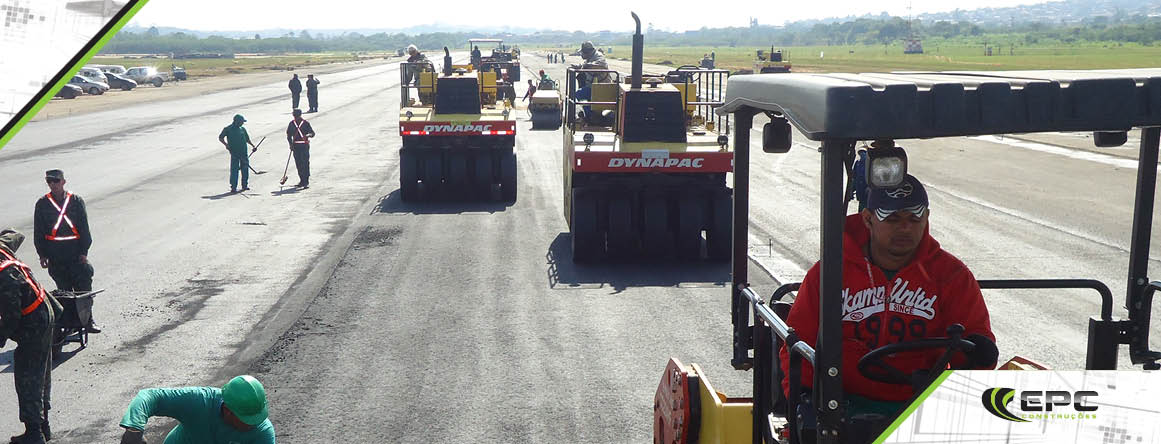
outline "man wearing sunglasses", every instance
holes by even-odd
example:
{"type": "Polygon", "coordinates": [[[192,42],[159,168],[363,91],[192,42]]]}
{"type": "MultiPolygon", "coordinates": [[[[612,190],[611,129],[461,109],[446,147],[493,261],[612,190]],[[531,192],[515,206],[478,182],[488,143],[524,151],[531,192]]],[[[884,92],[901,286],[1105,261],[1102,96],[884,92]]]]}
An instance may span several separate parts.
{"type": "MultiPolygon", "coordinates": [[[[94,271],[87,257],[92,243],[85,204],[81,197],[65,190],[66,181],[60,169],[47,170],[45,179],[50,191],[36,202],[34,216],[34,242],[42,268],[47,268],[56,285],[59,290],[78,292],[91,291],[94,271]]],[[[100,329],[91,321],[87,329],[89,333],[100,333],[100,329]]]]}

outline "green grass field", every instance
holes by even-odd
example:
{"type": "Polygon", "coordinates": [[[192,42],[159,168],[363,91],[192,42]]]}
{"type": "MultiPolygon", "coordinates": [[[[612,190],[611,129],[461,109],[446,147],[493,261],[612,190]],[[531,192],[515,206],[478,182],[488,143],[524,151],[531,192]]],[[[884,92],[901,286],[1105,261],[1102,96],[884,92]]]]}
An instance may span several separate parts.
{"type": "MultiPolygon", "coordinates": [[[[1034,69],[1100,69],[1161,67],[1161,47],[1148,47],[1137,45],[1100,44],[1050,47],[1017,47],[1010,50],[1009,46],[993,47],[993,56],[984,55],[984,45],[969,46],[927,43],[924,54],[903,54],[902,45],[882,46],[815,46],[782,48],[785,61],[792,63],[794,72],[880,72],[910,70],[1011,70],[1034,69]]],[[[716,52],[717,67],[734,71],[753,69],[757,47],[718,48],[704,47],[650,47],[646,45],[644,58],[647,63],[667,63],[676,66],[686,64],[698,65],[704,53],[716,52]]],[[[631,46],[614,46],[610,58],[629,59],[631,46]]]]}
{"type": "Polygon", "coordinates": [[[247,56],[241,55],[233,59],[184,59],[172,60],[165,58],[138,58],[99,56],[93,58],[89,64],[123,65],[127,68],[138,66],[153,66],[164,72],[169,72],[171,63],[184,68],[191,78],[201,78],[221,75],[260,71],[284,71],[300,67],[341,62],[382,58],[385,54],[377,54],[373,55],[361,54],[357,56],[349,53],[316,53],[314,54],[305,54],[270,56],[247,56]]]}

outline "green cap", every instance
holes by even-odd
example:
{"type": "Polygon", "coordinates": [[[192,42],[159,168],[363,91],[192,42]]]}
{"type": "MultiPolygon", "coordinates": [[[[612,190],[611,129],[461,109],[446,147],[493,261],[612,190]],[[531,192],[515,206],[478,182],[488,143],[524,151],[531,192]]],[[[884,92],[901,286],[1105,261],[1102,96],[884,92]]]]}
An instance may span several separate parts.
{"type": "Polygon", "coordinates": [[[239,123],[246,122],[246,119],[240,114],[236,114],[233,119],[235,123],[239,123]]]}
{"type": "Polygon", "coordinates": [[[266,420],[268,416],[267,403],[265,391],[261,383],[250,375],[243,375],[232,378],[222,389],[222,394],[225,405],[243,422],[249,425],[257,425],[266,420]]]}

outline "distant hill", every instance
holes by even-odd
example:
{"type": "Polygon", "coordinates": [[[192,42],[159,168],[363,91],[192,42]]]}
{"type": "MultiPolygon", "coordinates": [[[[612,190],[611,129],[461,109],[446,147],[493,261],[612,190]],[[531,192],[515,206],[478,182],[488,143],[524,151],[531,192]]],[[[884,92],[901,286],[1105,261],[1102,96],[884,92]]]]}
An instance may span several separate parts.
{"type": "MultiPolygon", "coordinates": [[[[418,25],[405,28],[372,28],[350,29],[306,29],[309,34],[316,38],[323,38],[336,37],[351,34],[369,35],[380,34],[398,34],[415,35],[447,32],[453,29],[457,32],[477,32],[490,35],[500,34],[521,35],[533,34],[542,30],[520,27],[491,27],[471,28],[435,23],[437,24],[418,25]]],[[[212,36],[219,36],[229,38],[252,38],[256,35],[266,38],[274,38],[287,36],[293,32],[297,37],[304,29],[287,29],[283,28],[241,31],[211,31],[193,30],[173,27],[157,26],[158,34],[163,35],[181,33],[202,38],[212,36]]],[[[131,25],[123,27],[122,32],[139,33],[144,33],[151,28],[137,25],[131,25]]]]}
{"type": "Polygon", "coordinates": [[[1066,0],[1004,8],[986,8],[919,15],[917,18],[925,22],[944,21],[965,21],[981,25],[1000,25],[1016,23],[1074,24],[1087,22],[1097,17],[1105,17],[1115,22],[1131,20],[1136,21],[1149,17],[1161,17],[1161,0],[1066,0]]]}

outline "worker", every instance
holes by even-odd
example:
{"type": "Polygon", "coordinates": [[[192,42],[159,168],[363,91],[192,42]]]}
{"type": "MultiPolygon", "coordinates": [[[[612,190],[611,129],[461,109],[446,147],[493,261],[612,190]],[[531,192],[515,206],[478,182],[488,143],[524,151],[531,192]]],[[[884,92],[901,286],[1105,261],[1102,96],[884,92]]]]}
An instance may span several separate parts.
{"type": "MultiPolygon", "coordinates": [[[[581,101],[591,101],[591,85],[598,82],[603,83],[607,83],[611,81],[611,75],[607,72],[602,72],[598,73],[577,73],[577,80],[579,88],[574,96],[581,101]]],[[[596,49],[591,41],[585,41],[582,45],[580,51],[584,63],[579,65],[573,65],[573,68],[582,69],[608,69],[608,64],[602,52],[596,49]]],[[[590,106],[586,105],[583,108],[585,120],[592,122],[594,117],[590,106]]]]}
{"type": "Polygon", "coordinates": [[[242,375],[232,379],[221,388],[211,387],[155,388],[141,390],[130,403],[119,425],[125,429],[121,439],[121,444],[144,444],[144,431],[149,418],[157,416],[171,417],[180,423],[169,432],[164,442],[168,444],[275,444],[275,430],[269,418],[267,398],[263,385],[252,376],[242,375]]]}
{"type": "Polygon", "coordinates": [[[477,69],[479,69],[482,57],[478,45],[473,48],[471,52],[471,64],[477,69]]]}
{"type": "Polygon", "coordinates": [[[314,74],[308,74],[308,78],[305,83],[307,94],[309,108],[308,112],[313,113],[318,112],[318,86],[321,82],[312,75],[314,74]]]}
{"type": "Polygon", "coordinates": [[[25,239],[24,235],[12,229],[0,230],[0,350],[9,338],[18,343],[12,358],[15,385],[18,403],[19,419],[25,426],[25,433],[10,438],[12,444],[44,444],[47,439],[51,439],[51,432],[48,421],[48,412],[50,408],[51,376],[51,352],[55,319],[50,297],[34,278],[31,268],[16,259],[16,252],[25,239]]]}
{"type": "MultiPolygon", "coordinates": [[[[408,63],[430,63],[426,56],[419,51],[415,45],[408,45],[407,52],[409,56],[407,60],[408,63]]],[[[419,78],[419,72],[429,68],[429,66],[421,67],[415,66],[411,66],[406,76],[406,84],[418,84],[419,78]]]]}
{"type": "Polygon", "coordinates": [[[301,82],[297,74],[293,74],[293,76],[288,85],[292,95],[292,109],[298,108],[299,106],[301,92],[303,87],[301,82]]]}
{"type": "MultiPolygon", "coordinates": [[[[990,317],[978,283],[969,268],[941,246],[929,233],[929,201],[924,187],[914,176],[907,175],[903,183],[893,188],[870,188],[867,193],[867,204],[863,211],[847,216],[844,233],[843,301],[842,380],[850,414],[874,413],[889,416],[899,414],[916,393],[914,386],[873,381],[858,369],[858,361],[872,350],[888,344],[914,341],[943,336],[952,324],[963,325],[963,338],[975,344],[971,353],[953,355],[951,368],[985,370],[994,368],[998,354],[990,324],[990,317]]],[[[817,262],[807,273],[786,321],[808,345],[815,346],[819,327],[819,292],[820,266],[817,262]]],[[[886,357],[882,361],[907,375],[930,369],[943,351],[926,349],[886,357]]],[[[788,373],[789,351],[783,346],[779,355],[783,375],[788,373]]],[[[809,389],[813,381],[813,371],[808,365],[802,372],[803,386],[809,389]]],[[[789,379],[783,379],[783,390],[788,391],[789,379]]]]}
{"type": "Polygon", "coordinates": [[[219,135],[219,140],[230,154],[230,171],[229,180],[231,193],[237,192],[239,170],[241,174],[242,191],[249,191],[248,182],[249,171],[248,154],[246,148],[247,144],[253,148],[251,154],[258,149],[251,140],[243,125],[246,121],[242,115],[234,115],[232,124],[223,128],[219,135]]]}
{"type": "MultiPolygon", "coordinates": [[[[46,171],[45,180],[50,191],[36,202],[34,209],[34,243],[42,268],[47,268],[58,290],[73,292],[91,292],[94,270],[88,258],[89,250],[92,244],[85,203],[81,197],[65,190],[66,181],[62,170],[53,169],[46,171]]],[[[90,317],[89,324],[85,329],[88,333],[99,333],[102,331],[90,317]]],[[[77,299],[77,304],[92,304],[92,298],[77,299]]],[[[85,308],[91,310],[91,306],[85,308]]]]}
{"type": "MultiPolygon", "coordinates": [[[[527,79],[528,87],[526,93],[523,97],[522,101],[527,101],[529,98],[534,96],[537,90],[537,86],[534,84],[532,79],[527,79]]],[[[531,110],[529,106],[527,109],[530,117],[531,115],[531,110]]]]}
{"type": "Polygon", "coordinates": [[[310,139],[316,136],[310,123],[301,117],[302,113],[301,109],[294,109],[293,114],[294,118],[289,124],[286,131],[287,137],[294,159],[299,178],[299,183],[293,186],[300,188],[305,189],[309,188],[309,180],[310,172],[309,159],[310,139]]]}

